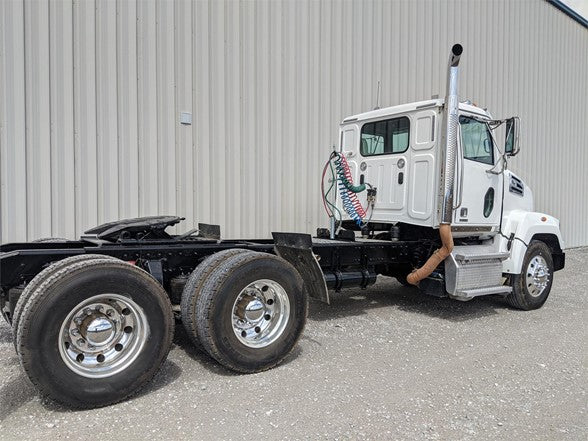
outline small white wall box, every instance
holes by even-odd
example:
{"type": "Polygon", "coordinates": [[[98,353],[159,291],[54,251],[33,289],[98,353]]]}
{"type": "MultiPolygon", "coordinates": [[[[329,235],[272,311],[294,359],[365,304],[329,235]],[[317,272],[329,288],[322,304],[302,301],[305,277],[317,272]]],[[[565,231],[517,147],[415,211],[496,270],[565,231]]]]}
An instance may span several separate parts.
{"type": "Polygon", "coordinates": [[[190,112],[180,112],[180,123],[186,125],[191,125],[192,123],[192,113],[190,112]]]}

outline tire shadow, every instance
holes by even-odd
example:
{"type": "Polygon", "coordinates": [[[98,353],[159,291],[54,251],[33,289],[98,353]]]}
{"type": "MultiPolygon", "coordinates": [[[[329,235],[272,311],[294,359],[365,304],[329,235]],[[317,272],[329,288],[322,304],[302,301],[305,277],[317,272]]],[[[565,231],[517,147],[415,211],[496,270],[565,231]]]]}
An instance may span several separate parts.
{"type": "MultiPolygon", "coordinates": [[[[211,357],[202,349],[196,347],[191,340],[181,322],[177,319],[174,337],[174,344],[181,348],[190,359],[196,362],[205,369],[214,374],[229,377],[248,375],[254,375],[251,374],[236,372],[224,367],[211,357]]],[[[298,343],[293,349],[277,367],[285,366],[298,358],[302,353],[302,349],[298,343]]]]}
{"type": "Polygon", "coordinates": [[[447,298],[440,298],[429,296],[421,292],[416,288],[405,287],[393,279],[379,276],[378,282],[367,290],[355,289],[348,289],[338,293],[330,292],[332,304],[328,305],[319,301],[312,299],[309,308],[308,319],[312,321],[329,321],[347,317],[365,315],[370,309],[387,308],[392,308],[402,311],[427,315],[431,317],[457,322],[461,322],[498,314],[499,310],[510,309],[502,299],[495,297],[479,297],[467,302],[463,302],[447,298]]]}
{"type": "Polygon", "coordinates": [[[27,379],[21,372],[15,378],[9,381],[0,388],[0,423],[11,414],[16,411],[22,406],[34,399],[37,394],[37,392],[27,379]]]}
{"type": "Polygon", "coordinates": [[[3,371],[9,379],[0,387],[0,422],[7,418],[11,414],[25,404],[34,399],[37,394],[35,389],[25,376],[21,369],[16,352],[14,351],[11,327],[6,323],[0,323],[0,345],[2,345],[2,363],[3,371]]]}
{"type": "MultiPolygon", "coordinates": [[[[119,403],[123,403],[129,400],[134,400],[154,392],[172,383],[179,378],[182,373],[182,369],[177,364],[171,360],[167,359],[163,364],[152,380],[137,391],[122,401],[104,407],[109,407],[118,405],[119,403]]],[[[47,397],[42,397],[41,404],[46,410],[61,413],[91,412],[94,409],[73,409],[56,402],[47,397]]]]}
{"type": "Polygon", "coordinates": [[[176,363],[168,358],[163,364],[152,380],[148,383],[136,393],[129,397],[128,399],[135,399],[147,395],[171,384],[177,380],[181,375],[183,371],[176,363]]]}
{"type": "Polygon", "coordinates": [[[196,362],[201,366],[212,373],[224,376],[236,376],[240,374],[223,367],[213,359],[204,351],[195,346],[188,335],[180,320],[176,320],[175,330],[173,343],[184,351],[185,354],[192,360],[196,362]]]}
{"type": "Polygon", "coordinates": [[[0,344],[12,344],[13,342],[12,329],[9,324],[5,322],[1,327],[0,325],[0,344]]]}

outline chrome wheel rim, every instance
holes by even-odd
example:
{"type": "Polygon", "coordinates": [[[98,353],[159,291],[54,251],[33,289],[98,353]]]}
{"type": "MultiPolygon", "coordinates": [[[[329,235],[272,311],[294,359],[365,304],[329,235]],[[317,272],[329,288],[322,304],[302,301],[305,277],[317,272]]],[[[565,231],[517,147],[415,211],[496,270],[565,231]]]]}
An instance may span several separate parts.
{"type": "Polygon", "coordinates": [[[537,297],[541,295],[547,287],[550,279],[550,275],[549,268],[545,259],[541,255],[537,255],[530,260],[526,272],[525,281],[528,292],[533,297],[537,297]]]}
{"type": "Polygon", "coordinates": [[[273,343],[282,335],[289,321],[290,305],[288,296],[284,288],[277,282],[266,279],[261,279],[251,283],[241,290],[233,305],[232,312],[232,322],[234,334],[241,343],[252,348],[260,348],[265,347],[273,343]]]}
{"type": "Polygon", "coordinates": [[[142,309],[131,299],[117,294],[101,294],[87,299],[80,303],[71,311],[63,322],[60,330],[58,343],[60,355],[66,366],[79,375],[90,378],[102,378],[114,375],[124,370],[133,363],[141,351],[146,342],[149,331],[146,315],[142,309]]]}

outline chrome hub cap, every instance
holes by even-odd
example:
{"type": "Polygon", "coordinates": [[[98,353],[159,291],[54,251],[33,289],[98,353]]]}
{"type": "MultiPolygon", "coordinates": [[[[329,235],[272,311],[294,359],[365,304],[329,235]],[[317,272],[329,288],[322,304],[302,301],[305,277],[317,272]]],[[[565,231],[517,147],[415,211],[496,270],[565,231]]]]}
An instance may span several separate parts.
{"type": "Polygon", "coordinates": [[[86,330],[86,339],[89,345],[98,346],[107,344],[115,335],[115,323],[102,316],[94,316],[88,323],[83,325],[82,328],[86,330]]]}
{"type": "Polygon", "coordinates": [[[117,294],[103,294],[89,298],[77,305],[66,318],[62,324],[59,335],[59,352],[64,363],[73,371],[82,376],[92,378],[104,378],[120,372],[127,368],[138,356],[146,342],[149,330],[145,313],[135,302],[128,298],[117,294]]]}
{"type": "Polygon", "coordinates": [[[539,255],[537,255],[530,261],[526,271],[525,281],[529,294],[533,297],[537,297],[541,295],[548,285],[550,278],[549,269],[547,263],[543,257],[539,255]]]}
{"type": "Polygon", "coordinates": [[[240,293],[234,303],[232,313],[233,331],[240,342],[249,347],[258,348],[268,346],[277,340],[282,334],[289,320],[290,306],[289,299],[285,290],[279,283],[265,278],[248,284],[240,293]]]}

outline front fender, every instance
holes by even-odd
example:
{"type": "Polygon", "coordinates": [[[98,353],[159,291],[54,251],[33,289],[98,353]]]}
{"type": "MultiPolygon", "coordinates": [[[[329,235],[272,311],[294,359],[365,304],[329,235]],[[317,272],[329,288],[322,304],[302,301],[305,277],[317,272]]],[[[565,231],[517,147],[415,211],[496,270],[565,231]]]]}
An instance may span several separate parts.
{"type": "Polygon", "coordinates": [[[523,210],[512,210],[503,220],[502,234],[507,237],[500,236],[500,251],[510,253],[510,257],[503,262],[503,273],[514,274],[520,274],[527,246],[537,235],[540,238],[550,237],[554,243],[557,241],[557,245],[561,251],[565,246],[561,233],[559,225],[559,220],[549,215],[543,213],[522,211],[523,210]],[[509,240],[513,232],[516,239],[509,240]]]}

